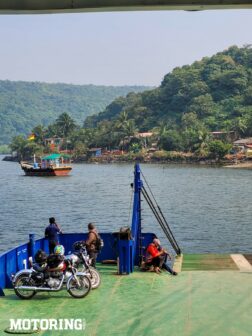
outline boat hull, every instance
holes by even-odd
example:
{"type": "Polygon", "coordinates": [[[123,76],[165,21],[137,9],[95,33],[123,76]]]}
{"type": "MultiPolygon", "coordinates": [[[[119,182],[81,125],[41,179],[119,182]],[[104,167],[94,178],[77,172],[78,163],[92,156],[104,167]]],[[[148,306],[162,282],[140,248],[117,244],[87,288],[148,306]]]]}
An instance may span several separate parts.
{"type": "Polygon", "coordinates": [[[67,167],[63,167],[47,168],[32,168],[22,167],[22,168],[24,171],[26,176],[67,176],[70,172],[72,169],[72,167],[68,166],[67,167]]]}

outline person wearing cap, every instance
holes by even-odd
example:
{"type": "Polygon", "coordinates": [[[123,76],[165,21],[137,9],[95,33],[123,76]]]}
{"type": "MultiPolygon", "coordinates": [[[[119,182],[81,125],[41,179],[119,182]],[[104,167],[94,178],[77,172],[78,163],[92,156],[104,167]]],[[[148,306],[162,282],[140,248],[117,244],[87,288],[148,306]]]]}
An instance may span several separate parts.
{"type": "Polygon", "coordinates": [[[91,266],[95,268],[96,266],[96,261],[98,253],[98,252],[96,248],[96,242],[98,238],[99,234],[93,223],[89,223],[88,226],[88,237],[86,241],[85,242],[88,254],[91,260],[91,266]]]}
{"type": "Polygon", "coordinates": [[[167,251],[161,247],[160,240],[156,238],[154,238],[152,243],[148,246],[146,252],[147,250],[146,264],[149,266],[153,266],[156,273],[161,273],[161,269],[163,268],[164,269],[168,272],[173,275],[177,275],[177,272],[173,271],[166,262],[168,256],[171,260],[171,257],[167,251]]]}
{"type": "Polygon", "coordinates": [[[56,245],[57,246],[59,242],[58,239],[58,234],[62,232],[60,228],[56,222],[54,217],[50,217],[52,218],[49,218],[49,225],[46,227],[45,232],[45,238],[47,238],[49,242],[49,253],[52,254],[54,253],[54,249],[56,245]]]}

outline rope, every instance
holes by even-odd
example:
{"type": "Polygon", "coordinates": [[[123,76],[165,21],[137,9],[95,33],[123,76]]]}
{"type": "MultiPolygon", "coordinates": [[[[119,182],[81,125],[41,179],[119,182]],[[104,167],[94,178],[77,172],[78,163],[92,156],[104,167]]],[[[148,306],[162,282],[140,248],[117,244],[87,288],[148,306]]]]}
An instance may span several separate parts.
{"type": "Polygon", "coordinates": [[[140,168],[141,175],[142,175],[146,185],[147,185],[148,188],[156,204],[157,205],[158,205],[153,193],[152,192],[152,191],[143,173],[141,169],[140,168]]]}
{"type": "Polygon", "coordinates": [[[145,189],[143,189],[143,194],[145,198],[153,213],[161,227],[166,236],[174,249],[176,251],[177,249],[173,241],[170,236],[169,232],[162,221],[160,217],[151,200],[145,189]]]}
{"type": "MultiPolygon", "coordinates": [[[[162,222],[163,220],[163,225],[166,226],[167,229],[169,233],[169,236],[171,236],[174,243],[176,247],[175,251],[179,254],[181,253],[181,251],[171,230],[167,221],[164,216],[162,211],[158,204],[152,191],[142,171],[140,169],[141,175],[142,175],[145,182],[155,203],[156,207],[157,207],[158,211],[156,210],[154,205],[148,194],[146,190],[145,191],[148,196],[149,199],[152,204],[154,210],[155,208],[155,215],[154,213],[155,217],[157,214],[159,217],[158,210],[159,212],[161,216],[162,222]]],[[[145,189],[144,186],[143,189],[145,189]]],[[[169,240],[170,242],[170,239],[169,240]]]]}
{"type": "Polygon", "coordinates": [[[179,250],[179,254],[181,253],[180,249],[172,232],[169,226],[169,225],[166,220],[160,207],[158,205],[158,208],[163,219],[166,225],[169,230],[170,234],[174,241],[177,246],[178,250],[179,250]]]}
{"type": "Polygon", "coordinates": [[[179,254],[182,253],[181,252],[179,247],[175,239],[167,222],[166,221],[160,208],[158,206],[158,210],[155,207],[152,201],[145,188],[143,186],[142,191],[143,195],[151,209],[153,213],[156,218],[162,229],[169,241],[171,245],[178,255],[179,254]],[[158,212],[159,209],[160,213],[160,214],[158,212]]]}

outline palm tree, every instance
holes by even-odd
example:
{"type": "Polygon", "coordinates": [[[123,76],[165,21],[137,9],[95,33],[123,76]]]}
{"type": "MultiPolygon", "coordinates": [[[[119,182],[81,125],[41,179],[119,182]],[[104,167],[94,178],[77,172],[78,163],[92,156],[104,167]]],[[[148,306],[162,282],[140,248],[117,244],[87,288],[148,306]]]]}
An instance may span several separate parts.
{"type": "Polygon", "coordinates": [[[135,122],[133,119],[130,119],[126,121],[125,122],[123,126],[123,132],[125,136],[134,136],[138,130],[136,127],[135,122]]]}
{"type": "Polygon", "coordinates": [[[124,125],[124,123],[128,121],[128,115],[127,111],[124,111],[120,113],[118,119],[117,118],[118,124],[119,125],[124,125]]]}
{"type": "Polygon", "coordinates": [[[62,113],[56,120],[55,126],[59,128],[63,137],[68,137],[70,134],[76,127],[75,121],[66,113],[62,113]]]}
{"type": "Polygon", "coordinates": [[[209,144],[212,139],[212,137],[210,133],[208,131],[204,130],[205,131],[201,130],[198,133],[198,143],[195,145],[196,151],[200,156],[204,156],[203,157],[208,155],[208,148],[209,144]]]}
{"type": "Polygon", "coordinates": [[[240,137],[242,135],[244,135],[245,131],[246,131],[248,126],[247,124],[247,120],[245,118],[239,117],[234,119],[231,126],[231,130],[235,132],[235,137],[236,139],[240,137]]]}

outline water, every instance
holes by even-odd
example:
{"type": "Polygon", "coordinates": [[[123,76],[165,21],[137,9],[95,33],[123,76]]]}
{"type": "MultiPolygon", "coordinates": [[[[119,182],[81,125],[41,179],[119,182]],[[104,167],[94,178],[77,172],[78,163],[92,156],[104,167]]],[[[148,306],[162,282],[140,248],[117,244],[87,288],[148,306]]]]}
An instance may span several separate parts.
{"type": "MultiPolygon", "coordinates": [[[[49,218],[54,216],[65,232],[81,232],[86,231],[87,224],[92,221],[96,223],[101,232],[117,231],[121,226],[127,226],[131,224],[131,211],[132,191],[129,184],[133,181],[133,164],[114,164],[110,165],[84,164],[75,164],[71,176],[54,178],[24,176],[19,164],[15,163],[0,161],[0,248],[1,252],[27,241],[29,233],[35,233],[37,238],[42,237],[49,218]]],[[[251,243],[252,231],[251,227],[252,209],[251,197],[252,187],[251,182],[252,170],[246,170],[175,165],[157,165],[143,164],[141,168],[183,252],[188,253],[206,253],[210,252],[223,253],[251,252],[251,243]]],[[[166,241],[158,224],[145,202],[143,202],[143,223],[144,231],[157,233],[164,245],[166,241]]]]}

